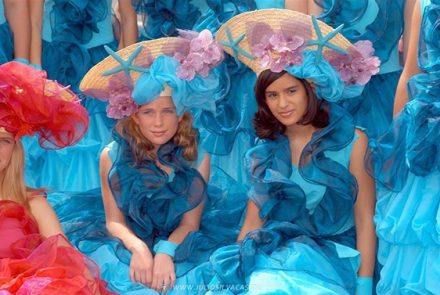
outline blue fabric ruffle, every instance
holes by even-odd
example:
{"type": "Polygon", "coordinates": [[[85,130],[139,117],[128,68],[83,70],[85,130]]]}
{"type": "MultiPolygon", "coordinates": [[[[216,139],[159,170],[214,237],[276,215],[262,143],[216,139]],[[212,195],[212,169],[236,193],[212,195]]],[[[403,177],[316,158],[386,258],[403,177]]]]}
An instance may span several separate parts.
{"type": "Polygon", "coordinates": [[[430,72],[436,72],[440,70],[440,2],[430,0],[431,4],[425,7],[423,13],[423,17],[420,31],[420,35],[418,51],[419,56],[418,61],[419,68],[425,71],[430,72]]]}
{"type": "Polygon", "coordinates": [[[194,109],[215,112],[215,102],[214,98],[221,88],[220,77],[215,71],[211,71],[207,77],[203,77],[196,75],[193,79],[189,81],[181,79],[176,76],[177,69],[180,65],[178,61],[169,56],[161,55],[155,59],[151,66],[147,70],[147,72],[142,74],[137,81],[132,92],[132,97],[137,105],[142,105],[148,103],[157,98],[164,89],[164,83],[173,89],[171,95],[178,114],[180,115],[184,112],[194,109]]]}
{"type": "MultiPolygon", "coordinates": [[[[159,160],[162,164],[171,166],[175,172],[172,179],[150,161],[146,160],[134,168],[130,150],[127,144],[118,134],[114,133],[115,142],[112,150],[115,160],[109,175],[109,182],[117,203],[135,233],[151,247],[159,240],[167,237],[178,225],[184,213],[198,205],[206,197],[205,184],[198,172],[182,159],[181,150],[169,143],[159,148],[159,160]]],[[[158,294],[142,285],[129,281],[129,267],[131,255],[121,242],[110,235],[105,228],[105,215],[99,189],[83,193],[67,194],[53,194],[50,199],[61,221],[66,233],[73,244],[90,257],[100,266],[102,277],[109,282],[109,289],[122,294],[158,294]]],[[[206,200],[200,231],[190,233],[178,247],[174,258],[177,281],[175,294],[195,294],[189,288],[197,288],[196,283],[201,279],[198,275],[202,266],[207,264],[211,253],[219,247],[232,243],[238,234],[246,204],[246,190],[221,170],[213,168],[211,172],[211,184],[208,188],[209,196],[206,200]]]]}
{"type": "Polygon", "coordinates": [[[4,5],[3,1],[0,1],[0,64],[6,63],[7,62],[13,59],[13,45],[12,34],[11,32],[5,16],[4,5]]]}
{"type": "Polygon", "coordinates": [[[306,145],[300,158],[299,169],[301,176],[309,182],[322,185],[327,188],[324,197],[315,209],[313,214],[307,214],[304,190],[288,178],[292,172],[290,157],[290,150],[287,138],[281,136],[277,141],[268,140],[249,151],[246,164],[251,174],[251,184],[250,197],[260,209],[260,217],[264,219],[293,222],[298,225],[310,235],[327,235],[327,232],[337,232],[346,230],[346,225],[351,217],[348,213],[353,206],[357,192],[357,183],[346,167],[325,155],[324,151],[342,149],[352,142],[354,134],[354,126],[350,116],[337,105],[330,104],[330,115],[331,121],[329,126],[314,133],[310,142],[306,145]],[[327,224],[332,224],[331,228],[327,224]]]}
{"type": "Polygon", "coordinates": [[[137,0],[132,2],[135,10],[143,16],[143,30],[141,40],[150,40],[162,37],[170,37],[179,35],[177,29],[191,30],[199,18],[201,14],[198,8],[192,3],[196,1],[184,0],[186,1],[162,0],[137,0]]]}
{"type": "Polygon", "coordinates": [[[322,7],[323,11],[319,17],[323,21],[334,28],[344,23],[342,34],[353,43],[360,40],[371,40],[375,49],[375,55],[378,56],[383,64],[389,59],[403,31],[403,14],[404,0],[387,0],[383,1],[371,0],[363,0],[354,2],[345,0],[317,0],[316,3],[322,7]],[[369,23],[365,27],[359,30],[358,26],[365,22],[369,23]],[[369,6],[373,5],[377,7],[373,11],[369,6]]]}
{"type": "Polygon", "coordinates": [[[117,46],[116,40],[110,43],[106,42],[113,39],[113,35],[107,36],[105,28],[111,27],[109,20],[110,8],[108,0],[81,1],[77,0],[51,0],[45,2],[45,18],[43,22],[42,67],[47,71],[49,78],[55,80],[64,85],[68,86],[79,95],[82,104],[88,111],[90,118],[89,128],[84,138],[77,145],[58,151],[49,151],[43,150],[31,140],[27,140],[24,144],[33,147],[26,149],[26,177],[30,185],[48,188],[59,191],[84,191],[100,187],[99,168],[99,155],[103,147],[108,144],[111,136],[110,131],[113,127],[115,121],[106,117],[106,103],[84,95],[79,90],[79,83],[89,69],[108,55],[104,48],[104,44],[116,50],[117,46]],[[90,44],[99,44],[91,48],[90,44]]]}
{"type": "Polygon", "coordinates": [[[52,41],[67,42],[77,41],[80,44],[86,44],[91,41],[95,33],[99,33],[98,23],[104,20],[110,11],[107,0],[91,0],[87,1],[79,0],[53,0],[54,4],[50,13],[50,19],[52,30],[52,41]]]}
{"type": "Polygon", "coordinates": [[[317,51],[305,51],[303,55],[303,63],[298,65],[290,66],[286,67],[286,71],[295,77],[312,81],[316,87],[316,94],[318,98],[328,100],[326,101],[334,102],[355,97],[361,94],[364,86],[356,85],[345,85],[343,81],[341,80],[340,75],[323,57],[320,62],[316,64],[317,55],[317,51]]]}
{"type": "Polygon", "coordinates": [[[438,66],[438,59],[435,53],[438,49],[438,40],[431,40],[435,37],[436,22],[429,18],[439,13],[440,7],[438,1],[426,2],[420,33],[419,64],[425,72],[412,77],[409,83],[409,95],[410,99],[393,123],[392,128],[373,143],[372,156],[374,160],[374,172],[378,187],[375,221],[379,243],[378,260],[383,266],[377,289],[378,294],[435,294],[437,290],[436,283],[440,277],[440,270],[437,266],[440,249],[440,209],[440,195],[438,189],[438,182],[440,178],[439,151],[438,144],[440,136],[439,120],[440,116],[440,73],[435,70],[438,66]]]}
{"type": "Polygon", "coordinates": [[[369,138],[373,138],[374,139],[386,132],[390,127],[392,120],[393,107],[394,103],[394,98],[401,71],[397,71],[388,73],[376,75],[372,76],[370,81],[366,85],[361,95],[354,98],[343,101],[339,104],[352,115],[356,126],[364,128],[369,138]]]}
{"type": "Polygon", "coordinates": [[[174,172],[174,179],[170,181],[168,175],[151,161],[146,159],[143,163],[136,166],[129,145],[115,131],[113,137],[119,145],[118,153],[109,174],[109,182],[111,190],[118,206],[127,219],[128,223],[136,235],[147,243],[147,245],[151,248],[155,239],[161,237],[167,237],[178,225],[184,213],[194,208],[206,198],[205,183],[200,174],[183,159],[182,150],[173,144],[169,143],[161,146],[158,152],[158,159],[161,164],[171,167],[174,172]]]}
{"type": "Polygon", "coordinates": [[[299,165],[300,174],[308,182],[324,186],[327,190],[311,211],[306,206],[307,197],[302,187],[290,179],[292,168],[289,144],[286,137],[281,136],[276,140],[265,140],[249,151],[245,161],[251,176],[249,196],[260,209],[260,218],[268,220],[263,228],[248,233],[243,241],[219,249],[211,256],[209,265],[203,265],[198,268],[200,277],[213,293],[224,287],[226,292],[238,294],[262,294],[258,290],[289,293],[295,291],[299,294],[307,294],[312,290],[321,290],[330,294],[354,294],[356,286],[356,275],[359,264],[359,253],[354,249],[355,245],[353,222],[353,214],[346,214],[352,211],[357,192],[357,183],[345,165],[327,156],[324,152],[340,152],[350,145],[354,138],[354,126],[350,116],[341,108],[329,102],[330,120],[329,126],[315,133],[303,151],[299,165]],[[260,278],[271,277],[276,283],[269,288],[264,287],[260,278]],[[316,267],[313,261],[319,261],[319,268],[316,267]]]}
{"type": "Polygon", "coordinates": [[[0,23],[0,64],[2,64],[12,60],[13,58],[13,45],[12,34],[10,30],[9,26],[5,21],[4,23],[0,23]]]}

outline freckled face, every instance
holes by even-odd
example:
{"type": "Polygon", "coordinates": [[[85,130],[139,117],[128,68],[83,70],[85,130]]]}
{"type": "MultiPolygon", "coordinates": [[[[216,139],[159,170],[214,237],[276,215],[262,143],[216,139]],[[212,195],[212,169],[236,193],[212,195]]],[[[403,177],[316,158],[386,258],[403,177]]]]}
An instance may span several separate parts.
{"type": "Polygon", "coordinates": [[[133,117],[136,123],[140,128],[142,134],[157,147],[169,141],[176,133],[180,119],[177,115],[175,106],[170,96],[164,96],[158,98],[151,102],[140,107],[133,117]]]}

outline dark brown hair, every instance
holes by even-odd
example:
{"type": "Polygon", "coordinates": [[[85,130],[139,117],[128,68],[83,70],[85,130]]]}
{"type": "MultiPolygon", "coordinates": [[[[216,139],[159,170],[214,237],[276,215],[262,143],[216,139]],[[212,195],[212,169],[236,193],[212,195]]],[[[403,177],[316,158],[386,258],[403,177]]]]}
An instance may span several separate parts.
{"type": "MultiPolygon", "coordinates": [[[[289,74],[285,71],[275,73],[268,69],[262,72],[258,77],[255,87],[255,92],[258,108],[254,118],[253,123],[257,136],[262,139],[275,139],[286,131],[286,127],[275,118],[269,108],[266,102],[266,97],[265,93],[268,86],[285,74],[289,74]]],[[[308,103],[307,110],[302,119],[298,124],[305,125],[311,124],[315,127],[320,128],[326,127],[329,123],[329,117],[326,105],[324,101],[317,98],[313,89],[308,81],[294,77],[297,79],[304,85],[308,99],[308,103]]]]}

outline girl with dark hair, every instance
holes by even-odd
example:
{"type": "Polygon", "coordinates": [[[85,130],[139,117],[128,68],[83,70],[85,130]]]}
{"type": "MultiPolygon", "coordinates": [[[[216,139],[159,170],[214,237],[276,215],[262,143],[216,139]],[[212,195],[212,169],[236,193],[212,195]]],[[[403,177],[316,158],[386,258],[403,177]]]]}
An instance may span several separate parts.
{"type": "Polygon", "coordinates": [[[221,27],[216,36],[226,51],[251,68],[258,75],[255,90],[258,108],[253,124],[260,141],[247,153],[245,162],[250,174],[250,187],[246,216],[236,244],[220,248],[211,256],[212,278],[209,286],[227,286],[234,293],[266,294],[270,293],[299,294],[373,294],[372,279],[375,261],[376,238],[373,220],[375,201],[375,181],[366,173],[363,163],[368,141],[363,132],[355,128],[352,117],[335,102],[357,95],[365,82],[377,71],[378,59],[371,55],[371,44],[365,43],[359,47],[353,45],[342,36],[314,18],[297,12],[285,10],[267,10],[242,14],[233,18],[221,27]]]}

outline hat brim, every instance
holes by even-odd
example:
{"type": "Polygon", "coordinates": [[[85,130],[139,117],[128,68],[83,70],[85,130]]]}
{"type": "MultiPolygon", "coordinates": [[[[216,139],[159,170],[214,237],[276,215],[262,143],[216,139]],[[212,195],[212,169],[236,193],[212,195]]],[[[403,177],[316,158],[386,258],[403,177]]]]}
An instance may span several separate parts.
{"type": "MultiPolygon", "coordinates": [[[[241,37],[243,38],[236,46],[253,56],[250,43],[246,33],[250,24],[256,23],[260,23],[268,25],[275,31],[282,30],[286,30],[285,24],[293,21],[301,25],[289,28],[296,35],[306,35],[305,29],[308,29],[312,40],[317,40],[318,36],[313,27],[312,16],[295,11],[286,9],[264,9],[244,13],[236,16],[229,20],[220,27],[216,34],[217,41],[221,44],[224,51],[233,56],[236,54],[239,60],[253,70],[257,74],[268,68],[263,68],[258,59],[252,59],[238,52],[234,53],[233,49],[223,43],[229,43],[228,30],[233,40],[237,40],[241,37]]],[[[338,33],[328,42],[338,47],[345,50],[353,46],[342,34],[338,33]]],[[[316,20],[323,37],[332,32],[334,29],[323,22],[316,20]]],[[[311,45],[306,48],[312,50],[317,50],[317,45],[311,45]]],[[[331,49],[325,48],[323,50],[324,53],[331,49]]]]}
{"type": "MultiPolygon", "coordinates": [[[[142,47],[138,55],[134,59],[131,64],[135,66],[146,67],[150,65],[158,55],[167,55],[171,56],[176,52],[180,50],[183,44],[181,38],[170,37],[153,40],[139,42],[126,47],[116,52],[116,53],[122,60],[127,61],[137,48],[142,47]]],[[[111,76],[102,76],[106,72],[116,68],[122,65],[112,56],[110,55],[104,59],[89,70],[80,83],[80,91],[86,91],[92,89],[103,89],[107,87],[111,76]]],[[[134,84],[142,73],[143,72],[132,70],[128,72],[134,84]]]]}

